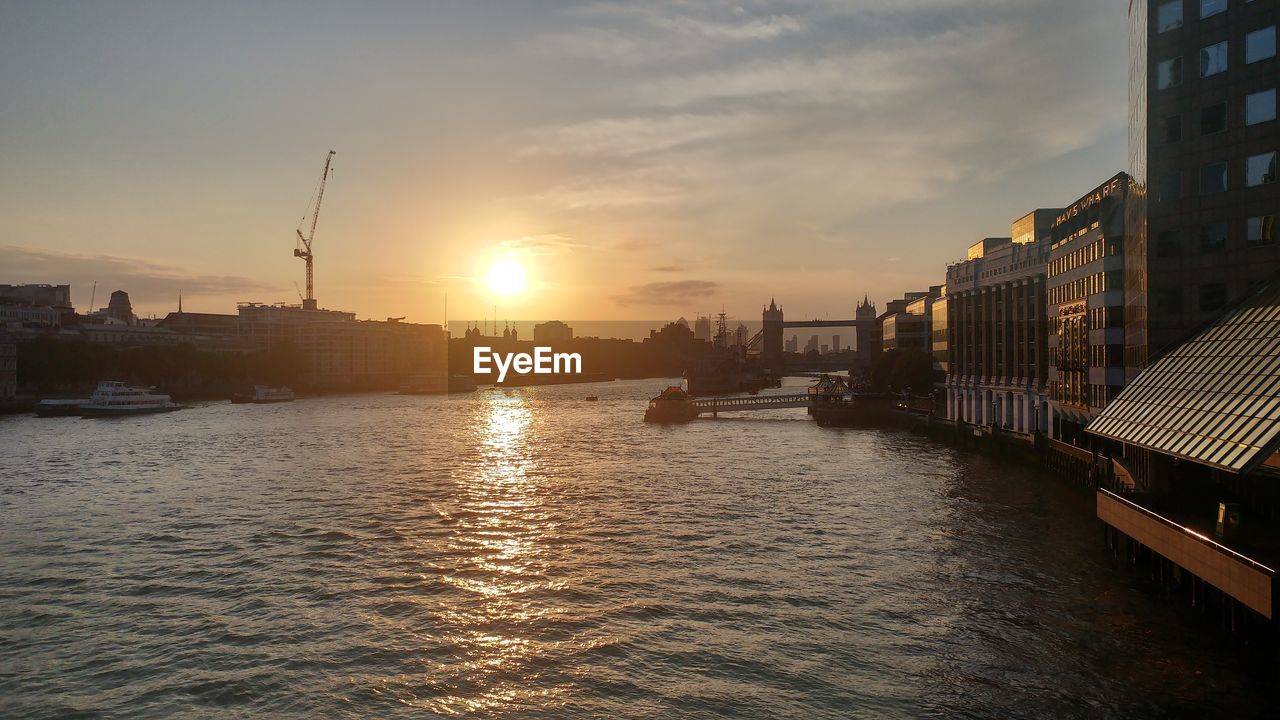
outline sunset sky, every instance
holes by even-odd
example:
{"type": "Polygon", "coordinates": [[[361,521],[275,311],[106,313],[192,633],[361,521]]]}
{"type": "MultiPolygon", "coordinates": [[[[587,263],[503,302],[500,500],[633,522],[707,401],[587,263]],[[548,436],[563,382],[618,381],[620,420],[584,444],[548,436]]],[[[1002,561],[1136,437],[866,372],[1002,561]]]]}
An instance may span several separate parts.
{"type": "Polygon", "coordinates": [[[139,315],[172,311],[181,289],[186,310],[233,313],[236,300],[296,301],[304,263],[292,256],[295,233],[330,148],[337,151],[316,238],[316,294],[322,307],[438,323],[447,291],[450,317],[502,318],[661,319],[720,309],[753,319],[773,295],[792,316],[846,316],[864,292],[879,301],[944,280],[945,267],[979,237],[1008,234],[1010,221],[1033,208],[1064,205],[1125,167],[1126,3],[1109,0],[854,0],[847,2],[431,2],[321,3],[0,2],[0,282],[71,282],[77,309],[86,310],[95,279],[100,307],[112,289],[129,290],[139,315]],[[500,259],[520,264],[526,289],[496,297],[485,278],[500,259]]]}

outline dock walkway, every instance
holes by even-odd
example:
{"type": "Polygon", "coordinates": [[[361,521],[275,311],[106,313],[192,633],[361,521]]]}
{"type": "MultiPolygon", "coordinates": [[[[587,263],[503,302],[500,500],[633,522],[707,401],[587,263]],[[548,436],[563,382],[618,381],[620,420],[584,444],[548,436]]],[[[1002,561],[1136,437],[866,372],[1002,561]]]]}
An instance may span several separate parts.
{"type": "Polygon", "coordinates": [[[703,398],[690,401],[692,406],[701,414],[710,414],[714,417],[721,411],[743,411],[808,407],[812,404],[811,396],[807,392],[793,394],[703,398]]]}

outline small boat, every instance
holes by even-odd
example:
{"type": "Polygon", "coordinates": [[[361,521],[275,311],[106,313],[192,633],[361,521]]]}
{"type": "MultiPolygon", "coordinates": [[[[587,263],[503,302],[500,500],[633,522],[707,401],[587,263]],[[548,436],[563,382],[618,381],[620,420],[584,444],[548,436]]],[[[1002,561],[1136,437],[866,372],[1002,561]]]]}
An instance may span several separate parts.
{"type": "Polygon", "coordinates": [[[693,406],[691,396],[685,390],[678,386],[670,386],[657,396],[650,400],[644,416],[644,421],[652,423],[677,423],[691,421],[699,415],[697,409],[693,406]]]}
{"type": "Polygon", "coordinates": [[[589,402],[594,402],[599,400],[599,397],[595,395],[590,395],[586,396],[585,400],[589,402]]]}
{"type": "Polygon", "coordinates": [[[294,392],[287,386],[276,387],[263,385],[255,385],[252,393],[236,393],[231,396],[231,402],[235,404],[264,404],[288,402],[296,399],[294,392]]]}
{"type": "Polygon", "coordinates": [[[35,407],[35,414],[40,417],[76,416],[80,414],[80,406],[90,401],[86,398],[77,398],[75,399],[46,399],[39,401],[35,407]]]}
{"type": "Polygon", "coordinates": [[[169,412],[184,409],[189,407],[173,403],[169,395],[160,393],[153,387],[134,386],[124,382],[114,381],[104,381],[99,383],[94,392],[86,402],[80,405],[79,413],[86,417],[108,417],[169,412]]]}

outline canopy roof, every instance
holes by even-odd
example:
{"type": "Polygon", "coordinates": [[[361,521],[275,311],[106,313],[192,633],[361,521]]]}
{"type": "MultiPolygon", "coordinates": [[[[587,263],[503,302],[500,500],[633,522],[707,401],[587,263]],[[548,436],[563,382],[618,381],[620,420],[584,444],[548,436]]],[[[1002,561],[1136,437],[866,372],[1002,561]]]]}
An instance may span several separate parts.
{"type": "Polygon", "coordinates": [[[1235,473],[1244,473],[1256,469],[1275,454],[1280,443],[1280,283],[1273,282],[1224,314],[1206,329],[1149,365],[1086,427],[1090,433],[1235,473]]]}

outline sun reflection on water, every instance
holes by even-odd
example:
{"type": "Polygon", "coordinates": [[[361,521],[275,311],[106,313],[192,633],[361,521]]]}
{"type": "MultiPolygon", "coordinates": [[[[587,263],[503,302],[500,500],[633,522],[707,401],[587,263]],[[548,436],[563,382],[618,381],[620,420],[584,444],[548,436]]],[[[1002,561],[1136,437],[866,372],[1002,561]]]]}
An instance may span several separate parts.
{"type": "Polygon", "coordinates": [[[480,404],[469,461],[456,464],[457,503],[450,514],[457,520],[447,544],[453,568],[441,578],[461,595],[442,612],[441,625],[454,630],[447,640],[456,659],[432,668],[430,682],[436,693],[424,705],[441,714],[472,713],[524,707],[551,708],[561,703],[569,687],[541,678],[542,668],[563,643],[538,640],[536,630],[566,612],[548,597],[564,584],[550,577],[547,534],[555,528],[545,507],[545,491],[532,448],[533,409],[520,393],[490,392],[480,404]]]}

